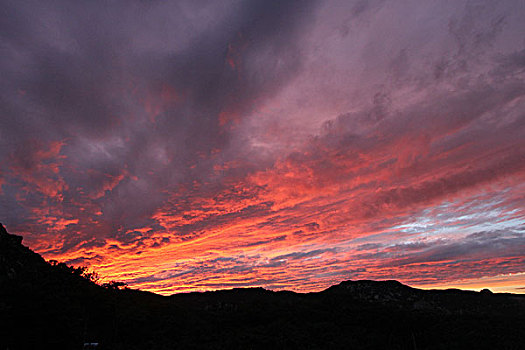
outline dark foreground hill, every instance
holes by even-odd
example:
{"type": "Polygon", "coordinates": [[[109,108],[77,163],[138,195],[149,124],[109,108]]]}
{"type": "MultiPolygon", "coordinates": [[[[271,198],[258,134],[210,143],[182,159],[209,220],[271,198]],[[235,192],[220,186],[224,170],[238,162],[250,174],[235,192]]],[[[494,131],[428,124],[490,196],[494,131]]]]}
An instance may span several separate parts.
{"type": "Polygon", "coordinates": [[[61,264],[51,264],[21,244],[23,238],[8,234],[0,225],[0,349],[82,349],[85,342],[99,342],[97,349],[364,349],[525,349],[525,295],[481,293],[455,290],[427,291],[412,288],[395,281],[347,281],[318,293],[273,292],[260,288],[238,289],[201,293],[179,294],[167,297],[135,290],[103,287],[92,282],[84,270],[71,268],[61,264]]]}

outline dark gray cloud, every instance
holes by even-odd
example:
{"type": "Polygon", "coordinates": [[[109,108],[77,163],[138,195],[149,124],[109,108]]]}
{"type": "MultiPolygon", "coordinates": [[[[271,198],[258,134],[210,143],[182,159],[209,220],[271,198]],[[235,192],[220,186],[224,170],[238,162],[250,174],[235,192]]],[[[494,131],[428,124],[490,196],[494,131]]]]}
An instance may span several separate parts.
{"type": "Polygon", "coordinates": [[[296,260],[310,257],[314,257],[328,252],[333,253],[334,253],[338,250],[334,248],[329,248],[327,249],[318,249],[310,251],[302,252],[298,252],[277,256],[271,259],[273,261],[288,260],[288,259],[292,260],[296,260]]]}
{"type": "MultiPolygon", "coordinates": [[[[34,175],[43,162],[53,162],[52,156],[43,160],[42,155],[51,142],[63,142],[62,148],[55,154],[65,158],[58,173],[50,174],[55,183],[46,177],[49,186],[55,186],[59,179],[68,185],[60,191],[68,206],[101,211],[102,217],[93,220],[106,222],[97,233],[122,232],[151,223],[150,216],[162,203],[170,189],[185,181],[209,181],[214,164],[228,159],[213,159],[212,153],[227,148],[235,119],[278,91],[290,81],[301,66],[299,39],[311,20],[313,7],[311,1],[187,2],[79,2],[58,1],[50,3],[6,1],[2,17],[2,57],[1,112],[3,116],[0,122],[2,172],[5,185],[13,185],[19,175],[12,172],[13,165],[22,164],[21,171],[34,175]]],[[[3,219],[12,225],[18,225],[34,218],[18,214],[3,219]]],[[[34,204],[26,196],[24,206],[42,206],[48,199],[39,197],[34,204]]],[[[4,201],[3,209],[10,212],[16,211],[16,203],[4,201]]],[[[79,218],[78,211],[70,207],[69,213],[79,218]]],[[[89,221],[78,223],[88,225],[89,221]]]]}
{"type": "Polygon", "coordinates": [[[510,230],[502,230],[498,231],[479,232],[468,235],[458,240],[442,240],[438,242],[435,241],[427,243],[399,244],[385,248],[380,249],[376,252],[359,255],[359,259],[366,259],[389,260],[385,266],[393,267],[420,263],[441,262],[448,263],[451,261],[461,262],[462,261],[479,261],[483,259],[513,257],[519,256],[525,247],[525,237],[520,233],[510,230]]]}

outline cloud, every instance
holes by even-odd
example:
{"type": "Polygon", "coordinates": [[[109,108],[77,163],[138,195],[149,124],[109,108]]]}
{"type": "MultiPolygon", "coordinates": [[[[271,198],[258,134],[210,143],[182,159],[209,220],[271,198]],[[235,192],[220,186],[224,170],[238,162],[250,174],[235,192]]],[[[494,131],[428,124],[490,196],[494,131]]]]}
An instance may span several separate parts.
{"type": "MultiPolygon", "coordinates": [[[[33,152],[58,144],[62,145],[62,156],[68,159],[67,166],[57,168],[65,186],[70,183],[73,188],[64,195],[72,202],[98,202],[103,220],[131,227],[150,223],[149,216],[166,198],[165,192],[173,191],[179,183],[195,179],[206,180],[217,162],[211,154],[227,147],[230,127],[219,125],[219,115],[226,110],[241,113],[291,78],[301,61],[294,44],[311,10],[311,5],[292,1],[260,2],[247,4],[225,3],[220,6],[207,3],[200,9],[189,2],[144,4],[137,2],[132,5],[116,2],[100,11],[100,3],[72,4],[65,2],[53,4],[8,4],[4,32],[8,59],[2,66],[7,78],[1,91],[4,98],[2,128],[4,150],[18,149],[13,162],[27,162],[33,152]],[[238,59],[253,57],[233,70],[225,62],[227,48],[237,45],[242,46],[238,59]]],[[[57,183],[44,184],[40,179],[40,185],[51,191],[65,192],[57,183]]],[[[34,184],[38,179],[25,179],[34,184]]]]}
{"type": "Polygon", "coordinates": [[[26,243],[49,258],[88,263],[111,279],[123,279],[138,287],[164,292],[247,285],[314,290],[347,278],[396,278],[419,283],[524,271],[520,252],[524,214],[522,192],[525,175],[525,79],[523,7],[516,1],[395,2],[377,1],[256,1],[98,2],[6,2],[0,33],[5,54],[0,60],[0,111],[0,206],[8,229],[24,234],[26,243]]]}

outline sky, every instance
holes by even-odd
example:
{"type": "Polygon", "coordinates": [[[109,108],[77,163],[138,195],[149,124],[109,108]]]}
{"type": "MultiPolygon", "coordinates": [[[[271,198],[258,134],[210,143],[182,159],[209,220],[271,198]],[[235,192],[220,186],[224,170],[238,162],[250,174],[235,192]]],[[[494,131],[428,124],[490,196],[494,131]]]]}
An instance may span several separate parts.
{"type": "Polygon", "coordinates": [[[393,1],[369,0],[137,1],[1,0],[0,41],[0,219],[10,232],[22,235],[27,246],[47,258],[90,267],[106,280],[124,281],[131,287],[163,294],[241,287],[262,287],[274,290],[318,291],[348,279],[395,279],[414,287],[487,289],[525,293],[525,20],[525,3],[521,0],[407,0],[393,1]]]}

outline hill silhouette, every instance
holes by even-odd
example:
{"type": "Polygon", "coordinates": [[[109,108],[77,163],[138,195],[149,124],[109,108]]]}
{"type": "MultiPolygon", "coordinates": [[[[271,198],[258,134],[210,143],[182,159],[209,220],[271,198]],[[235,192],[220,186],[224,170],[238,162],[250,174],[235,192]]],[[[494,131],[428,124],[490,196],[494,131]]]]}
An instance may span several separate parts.
{"type": "Polygon", "coordinates": [[[10,234],[0,224],[0,349],[82,349],[85,343],[98,343],[97,349],[387,349],[522,349],[525,342],[525,295],[454,290],[431,291],[412,288],[395,281],[346,281],[317,293],[274,292],[260,288],[247,288],[198,293],[177,294],[167,297],[131,289],[120,289],[118,284],[101,286],[95,283],[95,276],[82,268],[74,268],[58,263],[49,263],[22,244],[22,237],[10,234]]]}

